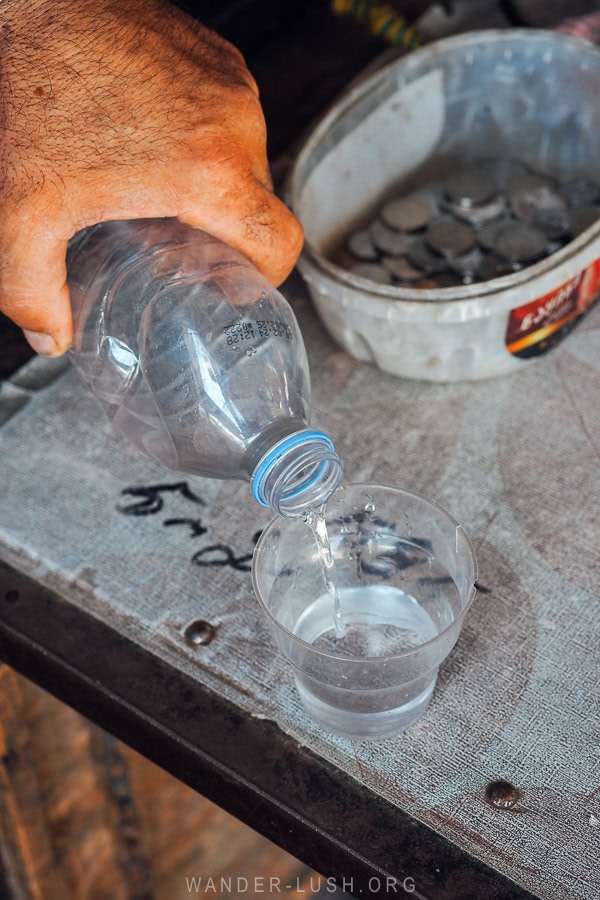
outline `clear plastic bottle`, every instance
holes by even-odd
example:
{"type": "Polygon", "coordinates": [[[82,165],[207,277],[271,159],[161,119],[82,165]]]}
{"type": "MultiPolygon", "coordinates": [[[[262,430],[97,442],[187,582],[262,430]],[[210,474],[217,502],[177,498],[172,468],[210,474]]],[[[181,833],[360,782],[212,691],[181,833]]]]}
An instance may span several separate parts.
{"type": "Polygon", "coordinates": [[[75,320],[71,359],[115,427],[152,458],[177,471],[212,478],[249,480],[256,500],[283,515],[300,515],[324,502],[340,481],[342,465],[327,434],[310,429],[310,377],[304,343],[295,317],[285,298],[267,282],[245,257],[208,234],[187,227],[172,219],[101,223],[78,233],[68,247],[68,278],[75,320]]]}

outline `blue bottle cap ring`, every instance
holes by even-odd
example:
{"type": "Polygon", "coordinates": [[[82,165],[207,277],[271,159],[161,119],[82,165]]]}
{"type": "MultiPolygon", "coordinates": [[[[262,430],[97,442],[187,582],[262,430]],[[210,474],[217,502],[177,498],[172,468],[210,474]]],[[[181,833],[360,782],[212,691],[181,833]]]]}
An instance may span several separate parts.
{"type": "MultiPolygon", "coordinates": [[[[266,507],[270,505],[264,498],[263,489],[265,480],[275,464],[292,449],[307,443],[315,441],[322,442],[330,451],[335,452],[335,448],[332,441],[324,432],[306,429],[288,436],[280,441],[264,455],[258,464],[252,476],[251,487],[254,498],[262,505],[266,507]]],[[[319,478],[323,470],[322,465],[305,484],[295,490],[290,496],[299,494],[319,478]]]]}

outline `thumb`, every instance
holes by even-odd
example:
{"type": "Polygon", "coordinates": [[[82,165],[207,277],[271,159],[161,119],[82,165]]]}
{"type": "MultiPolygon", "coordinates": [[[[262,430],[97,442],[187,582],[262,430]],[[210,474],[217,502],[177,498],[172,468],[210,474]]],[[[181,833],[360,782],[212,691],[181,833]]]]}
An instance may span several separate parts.
{"type": "Polygon", "coordinates": [[[188,193],[184,209],[178,211],[177,218],[189,226],[204,230],[244,254],[268,280],[272,284],[276,286],[282,283],[292,270],[301,251],[304,238],[302,226],[293,214],[271,189],[247,173],[238,175],[233,191],[225,189],[219,192],[188,193]]]}
{"type": "Polygon", "coordinates": [[[23,329],[26,338],[34,350],[44,356],[59,356],[70,347],[72,340],[72,321],[70,297],[66,279],[66,261],[67,241],[48,234],[29,233],[26,237],[20,229],[7,240],[7,231],[0,236],[0,311],[23,329]]]}

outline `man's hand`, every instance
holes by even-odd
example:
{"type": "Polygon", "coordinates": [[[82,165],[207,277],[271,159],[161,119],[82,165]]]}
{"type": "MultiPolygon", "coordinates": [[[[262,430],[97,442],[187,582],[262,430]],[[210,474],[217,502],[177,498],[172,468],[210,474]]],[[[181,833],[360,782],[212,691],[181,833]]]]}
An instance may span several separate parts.
{"type": "Polygon", "coordinates": [[[292,269],[302,245],[302,226],[274,195],[267,162],[265,125],[255,83],[237,49],[168,3],[157,0],[5,0],[0,5],[0,310],[21,326],[36,351],[56,356],[71,346],[72,326],[65,263],[67,241],[76,231],[102,220],[168,216],[209,232],[244,253],[273,284],[278,285],[292,269]]]}

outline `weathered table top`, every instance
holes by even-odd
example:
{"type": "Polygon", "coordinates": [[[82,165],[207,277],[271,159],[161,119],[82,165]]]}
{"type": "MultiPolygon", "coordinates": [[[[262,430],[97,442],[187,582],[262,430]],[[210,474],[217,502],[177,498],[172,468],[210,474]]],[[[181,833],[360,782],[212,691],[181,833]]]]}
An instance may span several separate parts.
{"type": "Polygon", "coordinates": [[[455,650],[442,669],[432,704],[422,722],[405,735],[375,743],[356,743],[321,732],[303,712],[289,672],[272,645],[251,589],[249,569],[254,537],[269,517],[252,499],[247,484],[180,477],[141,457],[113,432],[73,370],[67,369],[47,384],[54,365],[38,359],[1,386],[0,405],[0,557],[5,564],[0,595],[0,655],[218,801],[329,876],[347,877],[351,859],[362,879],[385,872],[414,879],[415,896],[436,898],[534,896],[551,899],[600,897],[599,583],[600,559],[600,303],[554,351],[510,377],[475,383],[433,384],[397,379],[350,358],[323,332],[297,276],[285,286],[304,333],[313,374],[314,422],[331,433],[351,481],[388,482],[435,498],[463,523],[477,546],[481,588],[455,650]],[[493,781],[508,780],[519,793],[510,809],[491,805],[485,791],[493,781]],[[193,643],[188,626],[200,620],[216,629],[209,643],[193,643]],[[235,793],[255,786],[254,803],[236,804],[235,793]]]}

